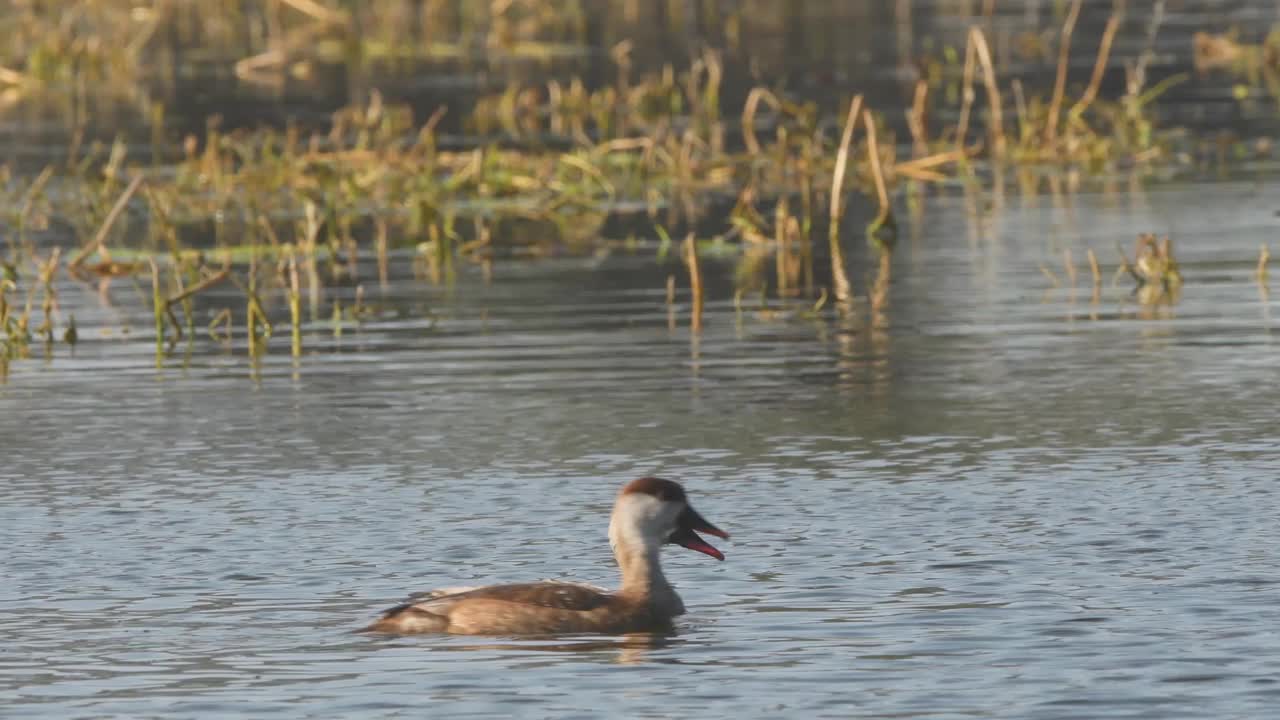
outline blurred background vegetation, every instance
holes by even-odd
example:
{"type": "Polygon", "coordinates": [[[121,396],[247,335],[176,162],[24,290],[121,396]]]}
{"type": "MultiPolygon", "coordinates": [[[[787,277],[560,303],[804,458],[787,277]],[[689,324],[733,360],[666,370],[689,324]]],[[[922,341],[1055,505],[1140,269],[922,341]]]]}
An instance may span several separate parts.
{"type": "MultiPolygon", "coordinates": [[[[732,258],[734,303],[755,295],[808,314],[884,311],[899,230],[921,231],[912,218],[938,193],[1004,194],[1006,185],[1028,195],[1269,166],[1280,107],[1280,45],[1273,3],[1094,0],[774,1],[768,0],[267,0],[209,3],[174,0],[11,1],[0,4],[0,132],[4,137],[1,323],[5,363],[41,344],[76,341],[75,316],[58,304],[59,278],[107,287],[121,278],[145,288],[154,320],[157,363],[197,336],[246,335],[251,358],[264,351],[278,323],[292,327],[292,353],[299,354],[305,323],[358,321],[376,312],[365,292],[399,273],[446,284],[463,268],[491,277],[494,261],[555,253],[648,252],[681,268],[668,274],[668,303],[687,288],[696,330],[705,293],[699,256],[732,258]],[[230,285],[239,292],[239,306],[198,307],[203,292],[230,285]],[[333,287],[356,288],[346,306],[325,294],[333,287]]],[[[1170,239],[1143,234],[1114,271],[1129,277],[1147,304],[1174,302],[1182,280],[1170,239]]],[[[1095,297],[1109,272],[1090,249],[1087,260],[1095,297]]]]}

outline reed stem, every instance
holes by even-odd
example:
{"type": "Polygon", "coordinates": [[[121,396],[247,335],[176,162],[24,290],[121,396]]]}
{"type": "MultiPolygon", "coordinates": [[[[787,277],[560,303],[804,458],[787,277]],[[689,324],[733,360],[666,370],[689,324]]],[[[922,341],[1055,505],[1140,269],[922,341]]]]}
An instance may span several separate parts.
{"type": "Polygon", "coordinates": [[[839,236],[840,224],[843,215],[842,200],[842,193],[849,154],[849,150],[857,120],[862,110],[863,96],[858,94],[851,100],[834,166],[831,192],[828,237],[832,268],[832,280],[835,299],[841,306],[846,306],[852,301],[852,290],[848,277],[839,236]]]}
{"type": "Polygon", "coordinates": [[[685,239],[685,256],[689,274],[692,299],[691,317],[690,326],[693,333],[701,333],[703,322],[704,294],[703,281],[694,233],[690,233],[685,239]]]}
{"type": "Polygon", "coordinates": [[[158,267],[154,259],[149,257],[148,262],[151,272],[153,311],[155,334],[155,363],[157,370],[163,367],[166,310],[167,306],[162,292],[158,267]]]}
{"type": "Polygon", "coordinates": [[[1047,143],[1051,144],[1056,140],[1061,106],[1063,102],[1069,61],[1069,54],[1071,39],[1082,5],[1082,0],[1074,0],[1069,11],[1060,34],[1059,45],[1059,55],[1055,83],[1051,100],[1049,105],[1044,138],[1047,143]]]}
{"type": "Polygon", "coordinates": [[[79,266],[87,256],[93,252],[102,250],[108,234],[114,224],[127,205],[128,202],[141,186],[144,180],[143,175],[136,175],[119,197],[100,226],[92,240],[73,256],[69,263],[73,267],[79,266]]]}
{"type": "Polygon", "coordinates": [[[291,321],[291,355],[295,358],[301,357],[302,345],[301,320],[301,304],[300,283],[296,255],[291,255],[289,259],[288,271],[289,279],[288,302],[291,321]]]}

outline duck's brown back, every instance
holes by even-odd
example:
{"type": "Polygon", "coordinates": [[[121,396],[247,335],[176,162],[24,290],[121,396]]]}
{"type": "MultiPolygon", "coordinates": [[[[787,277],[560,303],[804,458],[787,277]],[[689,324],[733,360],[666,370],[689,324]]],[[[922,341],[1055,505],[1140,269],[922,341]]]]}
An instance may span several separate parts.
{"type": "Polygon", "coordinates": [[[649,604],[584,585],[554,582],[491,586],[399,606],[388,611],[367,630],[378,632],[406,633],[443,632],[455,634],[488,634],[492,635],[641,632],[669,627],[670,618],[658,618],[649,604]]]}

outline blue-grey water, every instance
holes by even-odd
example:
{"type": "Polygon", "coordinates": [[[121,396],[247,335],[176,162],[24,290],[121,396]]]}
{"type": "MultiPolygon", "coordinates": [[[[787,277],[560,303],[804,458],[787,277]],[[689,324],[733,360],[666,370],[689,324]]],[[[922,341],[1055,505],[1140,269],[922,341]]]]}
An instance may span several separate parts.
{"type": "MultiPolygon", "coordinates": [[[[0,396],[0,714],[7,718],[280,716],[1266,718],[1280,702],[1280,568],[1277,559],[1277,306],[1251,276],[1259,246],[1276,239],[1275,197],[1267,184],[1246,181],[1153,186],[1143,194],[965,200],[957,192],[930,199],[919,219],[904,218],[889,307],[882,318],[778,317],[713,296],[702,339],[691,341],[683,293],[670,329],[664,278],[651,253],[497,263],[492,284],[466,266],[451,289],[402,276],[369,298],[395,309],[334,337],[324,321],[311,326],[298,364],[279,335],[255,374],[238,339],[229,352],[205,336],[155,371],[143,292],[117,281],[102,302],[96,289],[60,279],[61,303],[81,320],[81,344],[13,364],[0,396]],[[559,577],[610,585],[616,579],[605,535],[608,509],[621,482],[651,472],[682,480],[702,514],[732,533],[723,564],[675,547],[664,558],[689,610],[672,638],[546,638],[368,637],[352,632],[408,593],[440,586],[559,577]],[[1147,230],[1171,233],[1187,284],[1175,305],[1145,308],[1112,281],[1116,246],[1147,230]],[[1079,265],[1075,291],[1051,287],[1041,263],[1065,282],[1063,248],[1079,265]],[[1091,247],[1103,262],[1104,289],[1093,303],[1084,256],[1091,247]]],[[[732,270],[710,260],[714,278],[732,270]]]]}
{"type": "MultiPolygon", "coordinates": [[[[361,267],[372,314],[337,337],[323,318],[308,325],[303,358],[291,361],[283,328],[259,368],[249,366],[242,333],[225,348],[202,328],[225,305],[243,328],[243,294],[216,288],[200,300],[199,337],[156,368],[146,285],[117,279],[106,291],[58,277],[59,313],[76,315],[82,341],[11,364],[0,402],[0,718],[393,717],[1269,718],[1280,701],[1280,568],[1277,562],[1277,303],[1252,275],[1259,248],[1280,238],[1274,185],[1260,180],[1126,183],[1114,192],[1060,196],[944,190],[912,218],[904,202],[888,309],[873,317],[862,300],[851,319],[731,300],[732,260],[705,259],[711,292],[705,333],[690,338],[687,294],[665,306],[666,275],[684,271],[648,246],[585,258],[497,261],[491,283],[469,265],[449,287],[412,279],[402,255],[385,290],[361,267]],[[673,547],[665,561],[690,610],[673,637],[460,638],[367,636],[352,632],[409,593],[446,585],[561,578],[611,585],[616,579],[605,535],[609,505],[622,482],[651,472],[683,481],[701,513],[733,534],[723,563],[673,547]],[[1113,278],[1119,245],[1146,231],[1172,235],[1186,283],[1176,303],[1145,305],[1113,278]],[[1104,279],[1095,301],[1085,255],[1094,250],[1104,279]]],[[[740,18],[738,49],[726,51],[726,108],[758,81],[834,108],[855,88],[888,110],[909,99],[915,61],[962,41],[981,3],[840,3],[757,4],[740,18]]],[[[167,103],[173,135],[203,131],[208,112],[221,112],[228,127],[325,122],[331,109],[366,91],[360,72],[265,96],[182,72],[148,89],[167,103]]],[[[651,70],[727,39],[729,26],[667,3],[633,23],[595,4],[591,54],[543,73],[614,75],[602,58],[621,37],[634,37],[636,69],[651,70]]],[[[1194,76],[1169,91],[1156,113],[1162,123],[1250,137],[1275,131],[1274,101],[1259,88],[1240,101],[1231,75],[1194,76]]],[[[1277,15],[1267,1],[1166,2],[1147,85],[1188,69],[1191,32],[1239,30],[1240,40],[1259,43],[1277,15]]],[[[387,97],[430,109],[525,76],[526,68],[412,66],[379,82],[387,97]]],[[[1046,85],[1054,63],[1007,51],[1060,22],[1061,2],[995,3],[989,27],[1003,79],[1022,74],[1029,90],[1046,85]]],[[[51,143],[11,111],[2,126],[4,161],[41,167],[68,145],[58,128],[51,143]]],[[[1070,57],[1072,93],[1089,74],[1109,0],[1087,0],[1070,57]]],[[[1122,65],[1146,48],[1147,6],[1131,2],[1102,95],[1116,95],[1122,65]]],[[[854,282],[864,295],[871,271],[863,252],[851,249],[854,282]]],[[[89,137],[114,138],[114,115],[91,114],[89,137]]],[[[321,318],[334,297],[355,301],[350,287],[321,297],[321,318]]]]}

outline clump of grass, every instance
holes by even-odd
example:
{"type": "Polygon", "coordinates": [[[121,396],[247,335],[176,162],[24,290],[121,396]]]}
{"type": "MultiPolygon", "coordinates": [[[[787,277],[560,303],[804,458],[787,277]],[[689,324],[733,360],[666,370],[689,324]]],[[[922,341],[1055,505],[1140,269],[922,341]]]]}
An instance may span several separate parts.
{"type": "Polygon", "coordinates": [[[1172,242],[1168,236],[1158,239],[1154,234],[1142,233],[1136,240],[1132,263],[1121,249],[1121,265],[1116,272],[1129,274],[1136,284],[1135,291],[1146,304],[1175,299],[1183,283],[1183,278],[1173,252],[1172,242]]]}
{"type": "Polygon", "coordinates": [[[1280,100],[1280,30],[1273,30],[1258,45],[1239,41],[1234,33],[1216,34],[1198,32],[1193,35],[1193,55],[1194,67],[1198,73],[1205,74],[1215,71],[1222,71],[1242,82],[1234,88],[1234,94],[1241,99],[1248,97],[1251,88],[1264,87],[1271,97],[1280,100]]]}
{"type": "Polygon", "coordinates": [[[10,301],[10,294],[18,292],[17,274],[11,270],[6,270],[0,274],[0,381],[7,380],[10,361],[29,357],[32,338],[30,326],[32,307],[32,295],[28,293],[25,303],[18,308],[10,301]]]}
{"type": "Polygon", "coordinates": [[[1150,88],[1146,88],[1146,68],[1154,54],[1152,49],[1156,33],[1163,20],[1163,4],[1158,2],[1151,15],[1146,48],[1127,69],[1126,91],[1119,98],[1101,98],[1102,81],[1110,63],[1115,37],[1124,20],[1125,3],[1117,1],[1104,29],[1091,75],[1079,96],[1073,99],[1067,95],[1069,52],[1083,0],[1072,0],[1059,33],[1057,70],[1050,98],[1029,97],[1019,79],[1011,81],[1016,129],[1010,134],[1004,129],[1004,93],[993,67],[985,33],[979,26],[970,30],[962,75],[963,97],[955,140],[962,148],[967,141],[976,77],[981,72],[983,87],[990,106],[987,116],[987,153],[993,158],[1006,158],[1017,166],[1070,165],[1098,171],[1114,167],[1121,160],[1151,162],[1169,156],[1158,135],[1150,111],[1151,104],[1170,88],[1188,79],[1185,74],[1173,74],[1150,88]]]}

